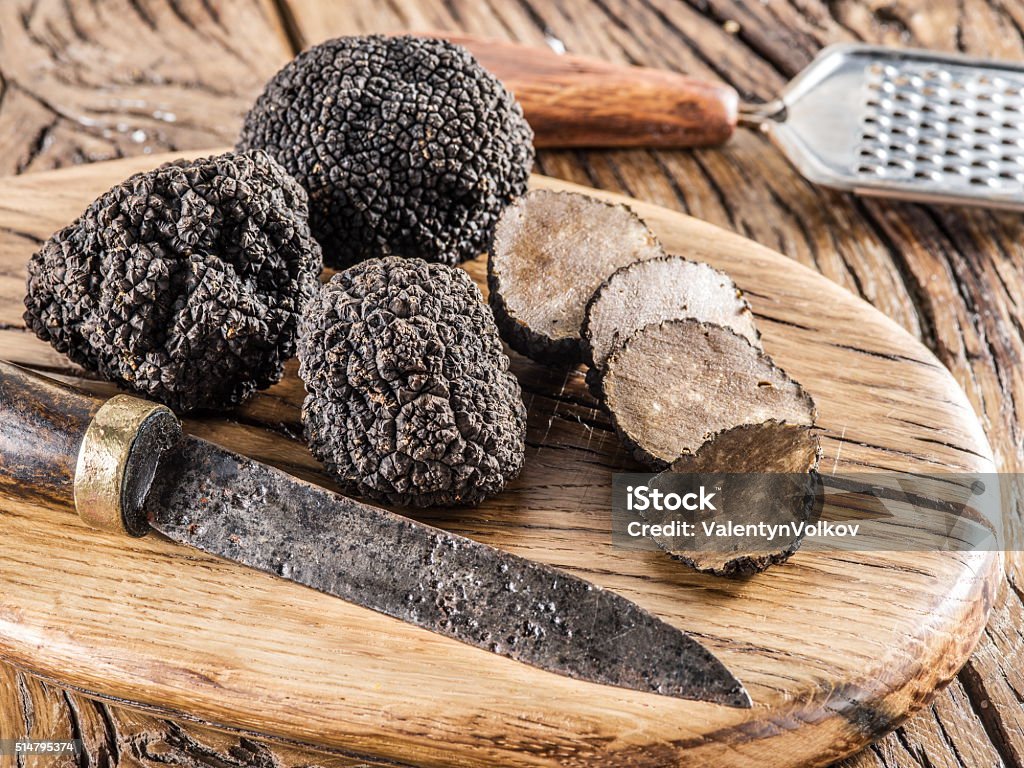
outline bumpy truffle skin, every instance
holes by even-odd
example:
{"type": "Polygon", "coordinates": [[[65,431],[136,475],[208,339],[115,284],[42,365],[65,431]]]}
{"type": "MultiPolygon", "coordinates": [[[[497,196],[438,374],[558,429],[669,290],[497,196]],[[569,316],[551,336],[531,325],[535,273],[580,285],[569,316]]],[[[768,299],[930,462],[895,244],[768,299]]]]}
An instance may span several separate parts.
{"type": "Polygon", "coordinates": [[[473,504],[495,493],[520,472],[524,459],[526,414],[518,382],[511,373],[489,308],[467,274],[459,269],[414,258],[388,257],[366,261],[334,276],[310,304],[303,319],[299,344],[300,374],[307,391],[302,412],[307,440],[314,455],[323,462],[345,491],[396,504],[417,506],[473,504]]]}
{"type": "Polygon", "coordinates": [[[465,49],[443,40],[412,37],[339,37],[306,50],[273,77],[246,117],[237,148],[261,148],[271,153],[309,191],[311,224],[329,266],[344,268],[364,259],[390,254],[415,255],[427,260],[455,264],[483,252],[503,206],[524,192],[533,160],[532,133],[516,101],[497,79],[481,67],[465,49]]]}
{"type": "Polygon", "coordinates": [[[319,246],[309,231],[305,191],[265,152],[253,152],[174,162],[127,179],[95,200],[75,222],[53,235],[29,261],[25,319],[30,329],[76,363],[146,397],[163,402],[178,412],[233,406],[280,379],[284,361],[294,354],[301,308],[316,292],[322,261],[319,246]]]}

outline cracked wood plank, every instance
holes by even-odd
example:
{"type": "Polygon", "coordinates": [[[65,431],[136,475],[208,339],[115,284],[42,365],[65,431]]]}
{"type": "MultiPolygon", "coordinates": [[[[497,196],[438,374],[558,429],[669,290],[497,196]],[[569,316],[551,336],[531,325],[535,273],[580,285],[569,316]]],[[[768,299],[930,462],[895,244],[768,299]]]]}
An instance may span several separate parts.
{"type": "MultiPolygon", "coordinates": [[[[0,738],[22,738],[36,740],[82,740],[83,748],[81,754],[45,758],[46,768],[154,768],[168,765],[183,768],[281,768],[301,765],[310,768],[377,768],[380,764],[351,756],[319,752],[314,755],[296,746],[270,744],[245,734],[220,732],[188,723],[179,723],[157,714],[113,706],[27,675],[9,666],[0,665],[0,738]]],[[[43,764],[43,758],[19,756],[9,760],[13,768],[29,768],[43,764]]]]}
{"type": "MultiPolygon", "coordinates": [[[[625,193],[682,210],[766,244],[814,268],[869,301],[924,341],[952,371],[981,416],[1003,472],[1023,471],[1024,376],[1019,365],[1024,351],[1024,219],[1019,215],[868,201],[818,188],[803,180],[763,138],[741,130],[726,149],[683,152],[660,151],[542,152],[538,164],[543,173],[625,193]]],[[[305,45],[336,34],[407,29],[448,29],[542,45],[557,41],[569,51],[622,62],[661,67],[729,82],[749,101],[767,101],[826,44],[856,40],[927,47],[1014,59],[1024,58],[1024,3],[989,0],[857,0],[848,2],[773,0],[752,3],[739,0],[559,0],[555,2],[476,3],[465,0],[397,0],[355,17],[317,0],[287,0],[293,25],[305,45]]],[[[1018,551],[1007,559],[1008,586],[976,654],[948,693],[904,728],[849,762],[856,765],[1024,765],[1024,616],[1024,559],[1018,551]]],[[[1019,512],[1007,522],[1016,531],[1021,527],[1019,512]]]]}
{"type": "Polygon", "coordinates": [[[203,148],[233,143],[241,118],[263,83],[288,57],[291,50],[271,0],[229,0],[217,3],[200,0],[103,0],[97,3],[72,0],[9,0],[0,6],[0,174],[49,169],[71,164],[179,149],[203,148]]]}

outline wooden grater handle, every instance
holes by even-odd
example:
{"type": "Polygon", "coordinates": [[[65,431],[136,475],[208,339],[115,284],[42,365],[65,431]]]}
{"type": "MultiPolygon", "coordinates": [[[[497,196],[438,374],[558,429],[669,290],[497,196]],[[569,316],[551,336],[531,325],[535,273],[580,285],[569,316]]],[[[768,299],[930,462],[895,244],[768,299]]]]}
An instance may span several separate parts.
{"type": "Polygon", "coordinates": [[[122,394],[103,402],[78,390],[9,363],[0,361],[0,490],[23,496],[41,496],[74,505],[81,518],[92,527],[140,536],[149,528],[141,515],[142,505],[162,453],[181,437],[180,423],[168,408],[122,394]]]}
{"type": "Polygon", "coordinates": [[[692,147],[722,144],[729,139],[737,123],[738,95],[733,88],[657,69],[613,64],[596,59],[558,54],[550,50],[514,43],[446,33],[430,33],[464,46],[517,97],[533,130],[537,147],[692,147]]]}

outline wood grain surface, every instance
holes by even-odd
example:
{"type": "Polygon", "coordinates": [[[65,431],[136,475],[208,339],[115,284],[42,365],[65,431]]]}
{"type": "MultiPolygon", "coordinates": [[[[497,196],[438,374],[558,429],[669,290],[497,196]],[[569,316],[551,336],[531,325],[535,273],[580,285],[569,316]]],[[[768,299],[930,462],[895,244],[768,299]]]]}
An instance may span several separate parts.
{"type": "Polygon", "coordinates": [[[284,31],[270,0],[227,0],[223,2],[154,2],[150,0],[107,0],[103,2],[66,2],[62,0],[13,1],[0,3],[0,173],[18,173],[111,158],[233,142],[239,121],[263,83],[289,57],[284,31]]]}
{"type": "MultiPolygon", "coordinates": [[[[15,0],[3,4],[0,46],[0,167],[11,172],[144,152],[149,145],[129,140],[136,130],[152,127],[151,90],[132,100],[101,105],[100,115],[115,128],[116,140],[90,133],[92,114],[79,119],[78,105],[102,92],[103,76],[57,89],[51,81],[72,80],[75,72],[101,71],[118,83],[132,80],[131,49],[141,41],[147,61],[166,62],[167,71],[204,72],[207,62],[222,55],[203,38],[220,34],[218,19],[227,20],[234,49],[260,52],[254,61],[264,78],[288,56],[280,31],[286,28],[293,49],[334,34],[412,29],[447,29],[553,46],[618,62],[658,67],[734,85],[746,101],[768,100],[826,44],[857,39],[1019,59],[1024,55],[1024,5],[1018,0],[845,0],[766,0],[762,2],[646,0],[522,2],[414,0],[336,5],[325,0],[278,0],[280,17],[256,0],[155,2],[148,0],[15,0]],[[98,34],[83,25],[82,18],[102,21],[98,34]],[[57,130],[43,131],[61,115],[57,130]]],[[[725,150],[696,151],[541,152],[538,166],[543,172],[617,191],[682,210],[747,235],[819,271],[870,301],[926,344],[950,368],[980,414],[1002,470],[1018,472],[1024,463],[1019,405],[1023,396],[1021,323],[1024,227],[1019,216],[866,201],[815,188],[801,180],[762,138],[740,130],[725,150]]],[[[894,734],[852,759],[854,765],[899,767],[1020,765],[1024,760],[1024,612],[1024,562],[1016,552],[1008,557],[1008,588],[975,656],[946,693],[894,734]]],[[[0,686],[0,733],[23,721],[33,734],[81,729],[92,746],[91,765],[162,765],[162,750],[136,750],[137,716],[124,708],[89,702],[103,716],[79,717],[80,697],[11,673],[23,683],[0,686]],[[103,751],[108,736],[124,748],[103,751]],[[26,684],[34,688],[30,700],[17,694],[26,684]]],[[[190,130],[175,131],[168,148],[207,146],[230,139],[245,103],[260,87],[254,76],[243,89],[233,77],[219,85],[240,95],[206,102],[211,119],[200,116],[190,130]],[[219,111],[230,99],[234,116],[219,111]]],[[[159,90],[159,108],[177,113],[204,99],[184,86],[159,90]]],[[[174,753],[180,764],[204,764],[212,752],[174,753]]],[[[146,734],[192,727],[152,720],[146,734]]],[[[22,236],[7,232],[7,249],[22,236]]],[[[63,361],[51,352],[50,364],[59,368],[63,361]]]]}
{"type": "MultiPolygon", "coordinates": [[[[569,570],[629,597],[708,644],[746,684],[756,705],[750,712],[568,680],[476,649],[313,591],[173,544],[156,536],[134,541],[86,529],[67,507],[9,495],[0,502],[5,530],[0,553],[0,656],[26,670],[96,696],[159,712],[362,756],[417,765],[653,766],[685,760],[698,766],[822,765],[865,746],[921,705],[960,668],[982,629],[1001,574],[1001,553],[799,553],[790,563],[748,581],[726,581],[689,572],[657,553],[612,548],[608,503],[612,470],[634,467],[584,385],[582,371],[556,372],[515,356],[512,365],[524,388],[529,411],[527,469],[505,492],[474,509],[431,509],[415,516],[504,549],[569,570]]],[[[987,441],[960,387],[927,350],[881,313],[812,271],[736,235],[666,209],[633,204],[671,251],[706,260],[732,275],[749,296],[769,353],[813,394],[817,402],[825,471],[992,471],[987,441]]],[[[189,429],[237,450],[330,486],[298,436],[302,388],[293,374],[234,415],[187,421],[189,429]]],[[[142,158],[12,179],[0,191],[0,227],[41,237],[80,211],[96,194],[154,159],[142,158]]],[[[0,293],[0,322],[7,324],[5,352],[17,362],[53,366],[50,349],[17,326],[23,293],[0,293]]],[[[21,278],[31,247],[3,249],[2,272],[21,278]]],[[[485,262],[479,258],[466,269],[483,286],[485,262]]],[[[535,185],[561,189],[563,183],[537,177],[535,185]]]]}

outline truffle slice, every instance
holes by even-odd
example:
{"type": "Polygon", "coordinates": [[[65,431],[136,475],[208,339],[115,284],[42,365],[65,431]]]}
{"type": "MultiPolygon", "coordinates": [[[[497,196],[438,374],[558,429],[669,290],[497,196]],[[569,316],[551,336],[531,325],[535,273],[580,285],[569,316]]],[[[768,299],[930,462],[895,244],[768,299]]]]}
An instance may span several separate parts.
{"type": "Polygon", "coordinates": [[[813,487],[819,452],[817,436],[812,431],[815,415],[812,399],[749,340],[728,329],[689,318],[647,325],[609,355],[602,392],[618,433],[637,458],[659,469],[672,468],[661,478],[670,482],[672,474],[700,475],[701,483],[717,485],[725,506],[697,523],[693,536],[681,540],[654,536],[656,542],[674,557],[703,572],[735,576],[752,574],[788,558],[798,547],[804,533],[801,524],[809,519],[814,498],[813,487]],[[731,522],[735,524],[790,524],[781,535],[744,537],[708,535],[701,523],[731,522]]]}
{"type": "Polygon", "coordinates": [[[171,162],[151,171],[134,175],[97,198],[76,221],[53,235],[29,261],[25,318],[28,327],[75,362],[143,396],[163,402],[178,412],[233,406],[280,379],[284,362],[294,354],[300,310],[317,290],[322,265],[320,248],[309,231],[306,193],[269,154],[258,151],[171,162]]]}
{"type": "MultiPolygon", "coordinates": [[[[638,460],[660,470],[685,455],[695,455],[720,433],[741,425],[762,425],[770,421],[807,427],[814,424],[814,407],[811,398],[761,351],[729,329],[696,320],[686,319],[647,325],[622,344],[608,357],[603,385],[604,400],[620,437],[638,460]]],[[[717,469],[728,471],[728,465],[717,469]]]]}
{"type": "Polygon", "coordinates": [[[299,347],[300,375],[308,392],[301,412],[310,449],[346,491],[395,504],[420,506],[476,503],[499,490],[520,472],[524,462],[526,413],[518,382],[511,373],[491,313],[477,287],[463,270],[412,258],[390,257],[365,261],[332,277],[310,304],[304,316],[299,347]]]}
{"type": "Polygon", "coordinates": [[[353,36],[329,40],[303,51],[270,80],[243,122],[238,149],[265,149],[310,193],[310,223],[330,267],[344,268],[366,258],[392,254],[415,254],[432,261],[454,263],[480,255],[486,247],[499,214],[510,201],[525,192],[534,157],[531,130],[513,96],[463,48],[443,40],[408,36],[353,36]]]}
{"type": "Polygon", "coordinates": [[[725,430],[713,436],[696,453],[682,456],[671,465],[671,474],[699,475],[701,483],[714,485],[718,490],[719,512],[705,521],[710,523],[730,521],[737,525],[766,523],[777,527],[767,532],[761,528],[755,535],[735,536],[708,535],[703,525],[695,525],[692,536],[684,539],[652,536],[656,543],[671,556],[702,572],[726,576],[749,576],[788,559],[800,547],[804,530],[798,524],[808,522],[815,507],[817,484],[813,471],[817,469],[820,453],[818,442],[808,426],[770,421],[760,424],[745,424],[725,430]]]}
{"type": "Polygon", "coordinates": [[[627,206],[612,204],[578,193],[534,190],[506,209],[499,219],[489,253],[488,278],[491,305],[503,338],[515,350],[541,363],[572,366],[584,360],[580,332],[586,304],[600,284],[619,267],[665,255],[660,244],[643,222],[627,206]]]}
{"type": "Polygon", "coordinates": [[[587,361],[591,367],[587,379],[595,393],[599,393],[601,376],[607,358],[621,339],[627,339],[646,325],[672,319],[692,318],[730,328],[760,350],[760,339],[749,304],[729,276],[705,263],[688,260],[680,256],[666,256],[632,264],[619,269],[604,281],[587,304],[581,335],[587,361]]]}

